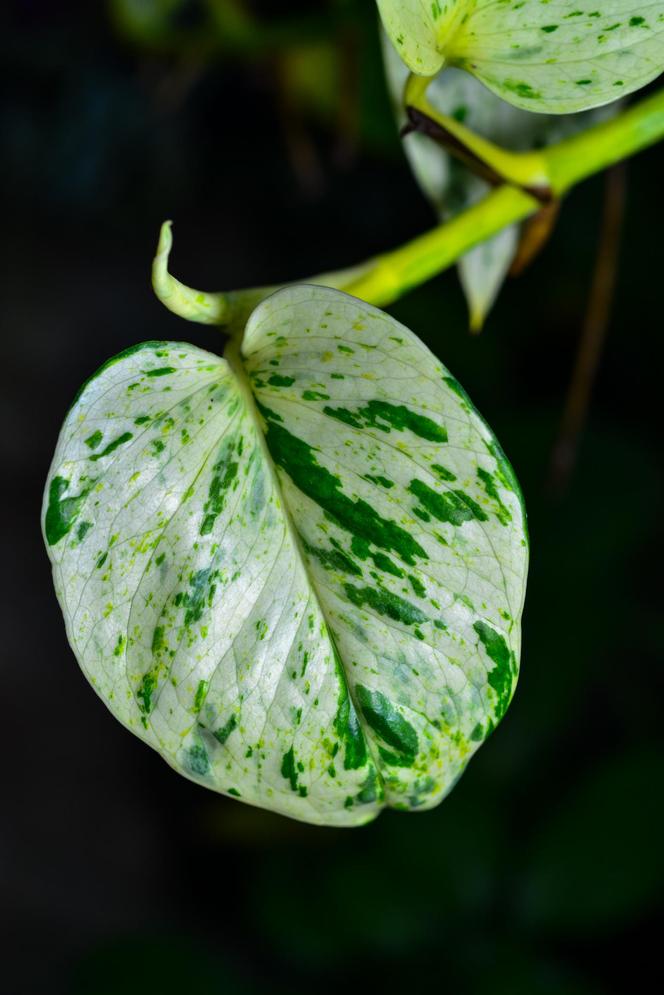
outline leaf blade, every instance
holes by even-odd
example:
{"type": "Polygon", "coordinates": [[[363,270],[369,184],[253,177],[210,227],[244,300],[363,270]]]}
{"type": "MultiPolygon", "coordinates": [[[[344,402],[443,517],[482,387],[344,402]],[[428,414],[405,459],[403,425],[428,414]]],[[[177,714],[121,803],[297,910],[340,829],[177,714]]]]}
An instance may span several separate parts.
{"type": "Polygon", "coordinates": [[[661,1],[636,3],[631,0],[608,0],[598,10],[582,11],[575,0],[552,0],[547,6],[536,3],[497,5],[487,2],[476,5],[451,42],[451,61],[472,73],[501,98],[525,110],[557,114],[573,113],[604,105],[639,89],[658,76],[664,68],[662,33],[664,29],[664,5],[661,1]]]}
{"type": "Polygon", "coordinates": [[[435,75],[446,63],[465,69],[504,100],[524,110],[556,114],[572,113],[603,105],[639,89],[658,76],[664,68],[662,33],[664,29],[664,4],[659,0],[636,3],[632,0],[608,0],[597,10],[582,11],[575,0],[552,0],[545,4],[531,0],[456,0],[428,5],[415,0],[378,0],[385,29],[410,71],[424,75],[435,75]]]}
{"type": "Polygon", "coordinates": [[[49,547],[70,641],[87,677],[118,719],[162,754],[181,774],[217,790],[313,823],[357,824],[373,817],[379,810],[378,796],[363,802],[355,800],[375,773],[363,741],[324,622],[288,530],[255,427],[226,362],[192,347],[165,343],[111,365],[87,386],[65,423],[50,480],[68,478],[74,491],[88,488],[89,457],[82,449],[90,428],[113,426],[114,436],[135,427],[134,451],[117,449],[107,457],[113,463],[96,477],[76,515],[93,523],[80,542],[73,526],[49,547]],[[344,766],[347,749],[354,750],[354,765],[344,766]]]}
{"type": "Polygon", "coordinates": [[[184,343],[147,343],[109,362],[86,385],[65,421],[45,491],[43,527],[70,641],[83,671],[114,715],[185,776],[215,790],[317,825],[358,825],[376,816],[385,803],[402,808],[430,807],[440,801],[504,710],[514,688],[527,555],[522,504],[495,440],[456,384],[412,333],[378,311],[335,291],[302,286],[280,292],[259,306],[249,322],[244,345],[246,371],[184,343]],[[479,619],[506,641],[504,653],[472,627],[479,619]],[[304,328],[321,324],[314,353],[304,328]],[[478,555],[485,558],[482,577],[472,573],[478,555]],[[505,582],[498,609],[496,595],[501,576],[505,582]],[[471,605],[474,587],[483,607],[471,605]]]}
{"type": "MultiPolygon", "coordinates": [[[[576,115],[532,114],[506,103],[470,75],[458,69],[450,68],[436,76],[427,88],[427,100],[436,111],[461,121],[479,135],[512,152],[528,152],[550,145],[611,117],[620,109],[620,102],[576,115]]],[[[477,176],[426,135],[411,133],[404,137],[404,149],[415,178],[441,220],[453,217],[482,199],[491,189],[486,181],[477,176]]],[[[498,296],[519,248],[520,225],[513,225],[468,251],[457,263],[460,280],[468,306],[471,331],[480,330],[498,296]]],[[[398,123],[403,124],[406,119],[402,99],[408,71],[385,38],[383,50],[386,75],[398,123]]]]}

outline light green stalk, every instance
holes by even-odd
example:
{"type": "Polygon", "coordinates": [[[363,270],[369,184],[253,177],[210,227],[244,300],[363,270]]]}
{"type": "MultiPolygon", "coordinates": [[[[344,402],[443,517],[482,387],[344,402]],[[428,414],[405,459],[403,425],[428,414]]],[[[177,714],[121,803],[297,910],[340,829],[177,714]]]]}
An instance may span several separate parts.
{"type": "MultiPolygon", "coordinates": [[[[515,187],[503,185],[464,212],[398,248],[375,257],[354,268],[297,281],[337,288],[379,307],[389,305],[409,290],[431,278],[454,263],[470,249],[509,226],[537,212],[541,205],[535,198],[515,187]]],[[[626,158],[664,138],[664,90],[660,90],[612,119],[541,151],[553,196],[561,197],[582,180],[626,158]]],[[[170,310],[190,320],[211,324],[241,326],[255,305],[274,291],[276,287],[256,288],[219,294],[207,294],[187,288],[168,274],[167,263],[172,241],[169,222],[162,227],[159,245],[153,268],[153,286],[158,297],[170,310]]]]}
{"type": "Polygon", "coordinates": [[[486,166],[490,175],[531,192],[539,198],[547,198],[551,191],[546,159],[542,151],[511,152],[482,137],[451,116],[444,114],[432,106],[426,97],[428,87],[435,77],[421,77],[411,74],[405,85],[403,102],[413,127],[412,112],[418,112],[439,133],[440,139],[451,154],[459,158],[472,169],[480,165],[486,166]]]}

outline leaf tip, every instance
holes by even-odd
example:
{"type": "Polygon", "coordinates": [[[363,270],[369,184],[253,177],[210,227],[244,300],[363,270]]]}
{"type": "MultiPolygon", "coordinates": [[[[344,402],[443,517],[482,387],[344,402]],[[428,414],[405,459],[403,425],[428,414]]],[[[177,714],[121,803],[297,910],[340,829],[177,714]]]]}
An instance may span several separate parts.
{"type": "Polygon", "coordinates": [[[173,241],[172,229],[173,221],[169,219],[163,222],[160,229],[157,251],[155,259],[163,258],[167,261],[169,255],[172,247],[173,241]]]}
{"type": "Polygon", "coordinates": [[[473,335],[479,335],[483,330],[487,314],[485,310],[474,307],[469,311],[469,332],[473,335]]]}
{"type": "Polygon", "coordinates": [[[161,225],[157,247],[152,266],[152,284],[156,295],[167,307],[166,300],[171,294],[170,282],[172,279],[168,271],[168,262],[173,243],[172,226],[172,220],[166,220],[161,225]]]}
{"type": "Polygon", "coordinates": [[[156,296],[164,306],[177,315],[193,322],[218,325],[225,324],[229,318],[229,308],[227,295],[199,291],[184,285],[170,274],[168,264],[173,244],[172,220],[166,220],[161,225],[158,243],[152,266],[152,286],[156,296]]]}

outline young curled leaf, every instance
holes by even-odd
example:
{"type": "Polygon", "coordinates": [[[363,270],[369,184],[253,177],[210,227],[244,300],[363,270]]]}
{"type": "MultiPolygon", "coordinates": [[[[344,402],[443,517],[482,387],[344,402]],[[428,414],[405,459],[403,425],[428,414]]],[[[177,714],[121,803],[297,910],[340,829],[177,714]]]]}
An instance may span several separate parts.
{"type": "Polygon", "coordinates": [[[252,312],[241,348],[232,347],[227,361],[184,343],[146,342],[110,360],[86,384],[65,420],[46,487],[42,525],[71,645],[85,674],[116,717],[185,776],[220,792],[310,823],[353,826],[369,821],[386,805],[404,809],[431,808],[449,791],[473,753],[504,714],[516,684],[527,557],[524,509],[513,473],[495,439],[455,380],[414,335],[387,315],[338,291],[300,285],[279,291],[252,312]]]}
{"type": "Polygon", "coordinates": [[[569,113],[600,106],[645,86],[664,70],[664,0],[608,0],[597,7],[571,0],[436,0],[430,4],[417,0],[377,0],[385,28],[407,67],[417,74],[433,76],[445,65],[454,65],[471,73],[502,99],[531,112],[569,113]]]}

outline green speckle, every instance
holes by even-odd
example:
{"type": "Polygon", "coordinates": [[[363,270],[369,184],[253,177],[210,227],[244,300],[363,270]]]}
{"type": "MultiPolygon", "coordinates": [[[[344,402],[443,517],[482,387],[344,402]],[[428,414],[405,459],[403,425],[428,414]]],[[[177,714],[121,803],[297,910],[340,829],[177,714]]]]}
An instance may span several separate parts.
{"type": "Polygon", "coordinates": [[[397,577],[403,577],[403,571],[385,554],[378,552],[370,554],[376,567],[382,571],[397,577]]]}
{"type": "Polygon", "coordinates": [[[153,655],[157,655],[165,648],[166,644],[164,637],[164,626],[156,626],[153,632],[153,636],[151,646],[151,651],[153,655]]]}
{"type": "Polygon", "coordinates": [[[302,395],[303,399],[308,401],[325,400],[330,400],[329,395],[319,392],[311,390],[305,390],[302,395]]]}
{"type": "Polygon", "coordinates": [[[49,488],[49,499],[44,521],[44,529],[47,542],[49,546],[53,546],[63,538],[71,529],[79,513],[81,504],[90,492],[94,482],[90,482],[77,496],[63,497],[69,486],[69,481],[56,475],[51,482],[49,488]]]}
{"type": "Polygon", "coordinates": [[[89,436],[85,441],[85,443],[90,449],[94,449],[98,447],[102,440],[104,434],[99,430],[97,430],[89,436]]]}
{"type": "Polygon", "coordinates": [[[186,605],[184,620],[185,627],[189,627],[200,620],[206,605],[211,606],[216,588],[215,581],[219,573],[209,567],[195,572],[190,577],[191,590],[180,597],[176,604],[186,605]]]}
{"type": "Polygon", "coordinates": [[[409,485],[408,490],[417,497],[426,510],[440,521],[449,523],[455,526],[460,526],[464,523],[473,519],[481,521],[487,521],[488,517],[476,502],[462,491],[458,490],[449,491],[445,493],[438,493],[420,480],[412,480],[409,485]]]}
{"type": "Polygon", "coordinates": [[[406,600],[382,588],[359,588],[349,584],[345,584],[344,589],[347,596],[352,603],[360,608],[367,606],[376,612],[406,625],[410,625],[426,621],[426,615],[418,608],[406,600]]]}
{"type": "Polygon", "coordinates": [[[328,406],[326,406],[323,410],[325,414],[353,427],[358,429],[362,428],[362,422],[355,417],[353,413],[343,408],[338,408],[334,409],[328,406]]]}
{"type": "Polygon", "coordinates": [[[189,749],[187,756],[187,764],[191,772],[197,775],[204,775],[208,773],[210,766],[208,754],[204,747],[200,744],[196,744],[189,749]]]}
{"type": "Polygon", "coordinates": [[[298,767],[295,760],[294,750],[292,746],[288,752],[283,755],[281,767],[281,773],[284,778],[289,781],[291,790],[300,794],[298,783],[298,767]]]}
{"type": "Polygon", "coordinates": [[[455,601],[465,605],[473,614],[476,610],[473,603],[466,593],[457,593],[453,596],[455,601]]]}
{"type": "Polygon", "coordinates": [[[403,572],[389,557],[382,553],[378,552],[371,552],[369,543],[361,537],[354,536],[351,543],[351,550],[360,560],[366,560],[370,557],[378,569],[398,577],[403,577],[403,572]]]}
{"type": "Polygon", "coordinates": [[[344,766],[345,770],[362,768],[366,763],[368,755],[365,737],[362,731],[357,714],[349,695],[344,675],[335,649],[335,656],[339,681],[339,698],[337,711],[334,721],[334,729],[344,747],[344,766]]]}
{"type": "Polygon", "coordinates": [[[514,491],[520,497],[520,488],[514,471],[497,440],[494,439],[490,441],[484,440],[484,443],[489,453],[493,456],[497,463],[497,467],[495,474],[498,479],[506,489],[514,491]]]}
{"type": "Polygon", "coordinates": [[[511,79],[507,79],[502,82],[505,89],[524,99],[541,99],[541,93],[535,90],[526,82],[511,79]]]}
{"type": "Polygon", "coordinates": [[[238,472],[239,463],[232,459],[235,447],[235,442],[231,440],[226,444],[213,468],[213,472],[208,491],[208,498],[204,505],[204,515],[200,529],[200,535],[207,535],[212,532],[216,520],[223,509],[227,490],[235,479],[238,472]]]}
{"type": "Polygon", "coordinates": [[[200,680],[197,687],[194,700],[193,709],[194,713],[199,713],[208,691],[209,683],[205,680],[200,680]]]}
{"type": "Polygon", "coordinates": [[[386,765],[394,767],[412,767],[414,760],[413,756],[406,754],[396,754],[381,747],[379,747],[378,751],[381,759],[386,765]]]}
{"type": "Polygon", "coordinates": [[[473,626],[481,641],[490,659],[494,662],[495,666],[488,674],[488,682],[496,694],[496,719],[499,720],[504,714],[510,702],[513,685],[516,674],[516,661],[503,636],[497,631],[483,621],[477,621],[473,626]]]}
{"type": "Polygon", "coordinates": [[[78,541],[82,542],[87,534],[93,527],[93,523],[86,521],[82,521],[79,525],[76,532],[78,541]]]}
{"type": "Polygon", "coordinates": [[[304,537],[300,535],[300,539],[305,550],[309,555],[315,557],[326,570],[336,570],[358,576],[362,576],[362,571],[344,551],[340,548],[328,550],[310,544],[304,537]]]}
{"type": "Polygon", "coordinates": [[[435,442],[447,442],[448,436],[446,429],[429,418],[418,414],[403,405],[397,405],[377,400],[370,400],[367,405],[352,411],[344,408],[334,408],[327,406],[323,409],[324,413],[356,428],[368,426],[377,428],[385,432],[390,432],[392,428],[403,431],[408,430],[418,437],[435,442]]]}
{"type": "Polygon", "coordinates": [[[152,378],[155,377],[159,377],[171,374],[176,372],[176,369],[173,367],[167,366],[144,371],[142,371],[145,375],[152,378]]]}
{"type": "Polygon", "coordinates": [[[149,673],[144,675],[136,695],[140,709],[145,715],[149,714],[153,705],[152,696],[156,689],[157,683],[156,677],[153,674],[149,673]]]}
{"type": "Polygon", "coordinates": [[[419,597],[424,598],[426,595],[426,588],[418,578],[412,575],[409,575],[408,578],[412,588],[415,594],[419,597]]]}
{"type": "Polygon", "coordinates": [[[449,388],[461,398],[466,404],[471,405],[470,399],[461,384],[452,376],[446,373],[443,377],[443,380],[449,388]]]}
{"type": "Polygon", "coordinates": [[[383,789],[376,770],[372,767],[366,779],[363,783],[359,792],[356,796],[356,800],[358,804],[370,804],[383,799],[383,789]]]}
{"type": "Polygon", "coordinates": [[[414,759],[417,754],[419,746],[418,739],[415,729],[409,723],[397,710],[391,701],[379,691],[371,691],[362,685],[358,685],[357,690],[358,699],[363,716],[370,727],[386,745],[395,750],[405,758],[414,759]]]}
{"type": "Polygon", "coordinates": [[[225,744],[231,734],[237,726],[237,719],[235,714],[232,714],[225,724],[213,732],[214,737],[221,745],[225,744]]]}
{"type": "Polygon", "coordinates": [[[546,33],[552,33],[556,31],[558,27],[558,25],[545,25],[547,26],[542,26],[541,30],[546,33]]]}
{"type": "Polygon", "coordinates": [[[365,474],[363,478],[370,482],[378,485],[387,489],[391,489],[394,485],[393,481],[381,475],[375,475],[365,474]]]}
{"type": "Polygon", "coordinates": [[[124,432],[119,436],[108,444],[100,453],[96,453],[88,458],[92,461],[96,461],[104,458],[112,453],[120,446],[131,440],[133,438],[133,434],[129,432],[124,432]]]}
{"type": "Polygon", "coordinates": [[[289,387],[295,382],[295,378],[291,376],[285,376],[274,373],[269,378],[267,382],[272,386],[277,387],[289,387]]]}
{"type": "Polygon", "coordinates": [[[632,16],[629,21],[629,26],[633,27],[645,25],[645,18],[641,16],[632,16]]]}
{"type": "Polygon", "coordinates": [[[431,468],[440,479],[444,481],[449,482],[456,480],[457,478],[455,474],[440,464],[436,463],[432,463],[431,468]]]}
{"type": "Polygon", "coordinates": [[[501,524],[505,526],[513,519],[510,511],[503,503],[496,485],[494,477],[487,471],[482,468],[477,468],[477,475],[484,487],[487,494],[497,505],[496,516],[501,524]]]}

